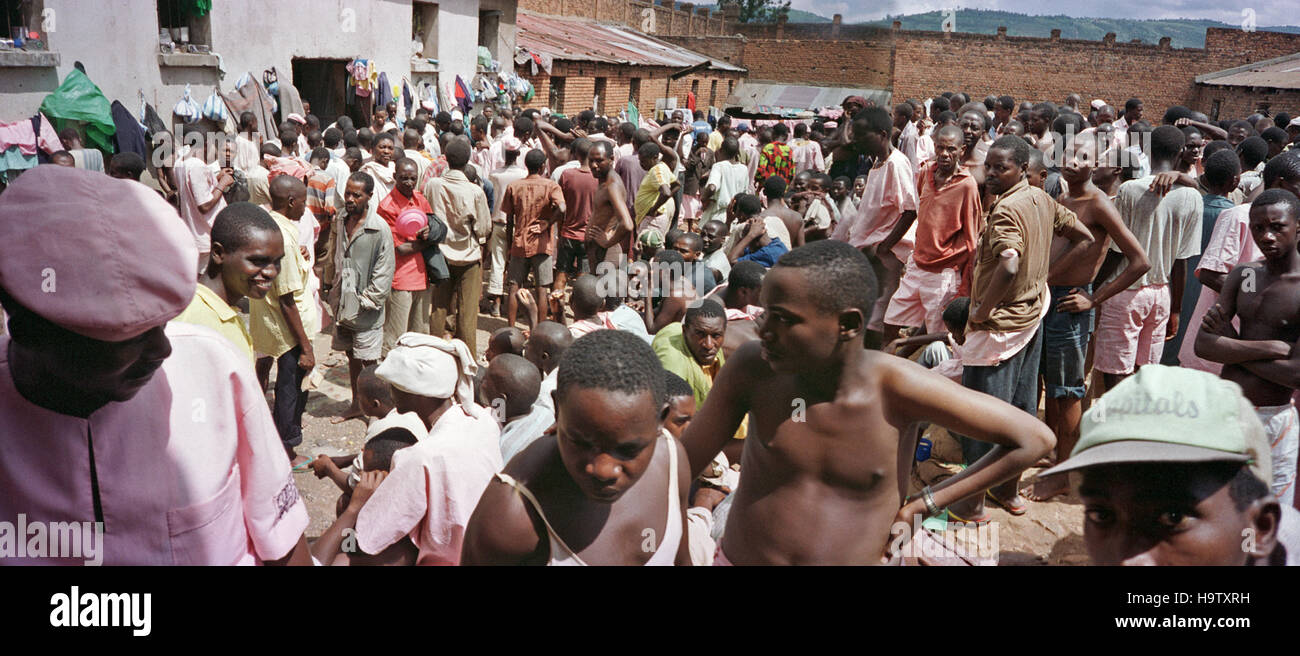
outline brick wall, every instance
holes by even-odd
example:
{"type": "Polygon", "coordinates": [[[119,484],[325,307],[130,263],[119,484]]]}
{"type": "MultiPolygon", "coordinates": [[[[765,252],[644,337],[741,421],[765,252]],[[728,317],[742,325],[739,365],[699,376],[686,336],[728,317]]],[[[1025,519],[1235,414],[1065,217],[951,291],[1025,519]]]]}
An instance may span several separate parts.
{"type": "Polygon", "coordinates": [[[865,86],[875,88],[890,88],[891,48],[889,42],[841,41],[834,42],[799,40],[752,39],[745,41],[742,66],[748,68],[750,79],[805,84],[819,86],[865,86]]]}
{"type": "Polygon", "coordinates": [[[743,37],[735,36],[711,36],[703,37],[681,36],[660,36],[659,39],[672,43],[692,52],[700,53],[717,60],[724,61],[739,66],[745,52],[746,42],[743,37]]]}
{"type": "Polygon", "coordinates": [[[1300,108],[1300,90],[1272,91],[1274,92],[1258,91],[1246,87],[1202,85],[1197,87],[1196,101],[1197,107],[1204,107],[1207,114],[1214,118],[1213,110],[1215,102],[1219,103],[1217,119],[1237,118],[1244,117],[1257,111],[1262,104],[1266,104],[1270,116],[1282,111],[1295,115],[1300,108]]]}

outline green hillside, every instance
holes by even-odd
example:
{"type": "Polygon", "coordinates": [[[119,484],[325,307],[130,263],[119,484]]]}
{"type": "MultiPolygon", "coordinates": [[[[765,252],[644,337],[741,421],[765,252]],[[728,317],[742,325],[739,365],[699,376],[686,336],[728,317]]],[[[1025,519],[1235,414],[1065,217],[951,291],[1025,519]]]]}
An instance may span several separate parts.
{"type": "MultiPolygon", "coordinates": [[[[1173,48],[1204,47],[1205,28],[1210,27],[1233,28],[1240,27],[1216,21],[1200,19],[1142,20],[1116,18],[1079,18],[1062,15],[1038,16],[991,10],[959,10],[955,16],[956,30],[962,32],[995,34],[999,26],[1006,26],[1008,35],[1015,36],[1049,37],[1052,29],[1061,29],[1061,38],[1070,39],[1101,40],[1108,32],[1115,32],[1117,41],[1122,43],[1138,39],[1145,43],[1156,44],[1164,36],[1171,37],[1173,48]]],[[[893,16],[864,24],[888,27],[895,20],[900,20],[904,30],[940,30],[944,15],[938,11],[904,16],[893,16]]],[[[1257,29],[1293,33],[1300,33],[1299,26],[1261,27],[1257,29]]]]}

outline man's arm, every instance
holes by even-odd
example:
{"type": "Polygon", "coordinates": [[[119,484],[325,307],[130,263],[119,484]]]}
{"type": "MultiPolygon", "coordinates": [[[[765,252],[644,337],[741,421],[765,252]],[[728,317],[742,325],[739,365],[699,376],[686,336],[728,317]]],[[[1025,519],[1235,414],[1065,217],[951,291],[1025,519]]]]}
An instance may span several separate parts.
{"type": "Polygon", "coordinates": [[[987,321],[998,304],[1002,302],[1011,288],[1016,274],[1018,273],[1020,256],[1016,250],[1007,247],[999,254],[998,263],[993,272],[988,289],[988,302],[982,303],[975,301],[975,305],[971,308],[970,321],[976,323],[987,321]]]}
{"type": "Polygon", "coordinates": [[[263,561],[263,566],[312,566],[312,553],[307,545],[305,533],[287,555],[280,559],[263,561]]]}
{"type": "MultiPolygon", "coordinates": [[[[887,367],[881,387],[887,419],[901,430],[917,421],[930,421],[957,433],[998,446],[960,473],[931,487],[934,503],[942,508],[994,486],[1024,471],[1056,444],[1051,430],[1036,418],[1000,400],[970,389],[912,363],[889,357],[883,364],[887,367]]],[[[914,499],[903,506],[897,517],[910,521],[913,516],[926,513],[923,499],[914,499]]],[[[700,420],[698,414],[688,431],[700,420]]]]}
{"type": "Polygon", "coordinates": [[[1182,296],[1181,290],[1185,289],[1188,263],[1188,259],[1179,259],[1174,262],[1171,274],[1171,281],[1168,288],[1170,293],[1170,309],[1165,341],[1169,341],[1175,338],[1177,334],[1180,320],[1182,296]]]}
{"type": "Polygon", "coordinates": [[[761,344],[755,341],[746,343],[738,348],[717,376],[705,402],[682,434],[681,440],[686,449],[692,477],[701,475],[732,438],[735,432],[750,409],[751,393],[753,382],[762,376],[762,369],[768,367],[759,354],[761,344]]]}
{"type": "Polygon", "coordinates": [[[1223,286],[1227,275],[1223,272],[1213,271],[1203,268],[1198,268],[1195,274],[1202,285],[1211,289],[1217,293],[1222,293],[1223,286]]]}
{"type": "Polygon", "coordinates": [[[375,310],[385,307],[386,301],[391,292],[391,287],[395,270],[395,250],[389,233],[381,231],[378,256],[371,271],[370,279],[366,286],[358,296],[361,306],[366,309],[375,310]]]}
{"type": "Polygon", "coordinates": [[[511,486],[493,477],[471,516],[466,527],[461,557],[461,565],[520,565],[539,550],[540,540],[521,495],[511,486]]]}
{"type": "Polygon", "coordinates": [[[331,525],[311,547],[311,555],[324,565],[330,565],[336,556],[341,552],[342,544],[347,534],[355,531],[356,521],[360,511],[386,476],[387,472],[378,471],[374,472],[360,472],[357,488],[351,490],[351,497],[347,506],[331,525]]]}
{"type": "Polygon", "coordinates": [[[1100,209],[1098,224],[1104,235],[1109,236],[1120,249],[1121,254],[1128,262],[1126,269],[1113,280],[1095,288],[1091,298],[1081,290],[1074,290],[1059,302],[1058,311],[1065,312],[1082,312],[1100,305],[1119,292],[1128,288],[1150,270],[1150,263],[1145,251],[1124,224],[1113,204],[1105,203],[1100,209]]]}
{"type": "Polygon", "coordinates": [[[551,137],[552,133],[560,137],[565,135],[545,121],[538,120],[535,124],[534,132],[538,137],[547,156],[550,168],[558,167],[568,161],[569,155],[568,148],[559,148],[551,137]]]}
{"type": "Polygon", "coordinates": [[[915,210],[906,210],[900,216],[894,228],[886,238],[877,245],[876,252],[881,253],[889,252],[892,248],[907,232],[915,220],[917,215],[915,210]]]}
{"type": "Polygon", "coordinates": [[[301,316],[294,300],[294,293],[287,293],[278,297],[279,307],[291,333],[302,350],[298,363],[299,368],[308,371],[315,367],[314,353],[311,342],[305,331],[301,316]]]}
{"type": "Polygon", "coordinates": [[[1194,352],[1198,357],[1226,364],[1242,364],[1252,361],[1270,361],[1289,358],[1292,346],[1280,340],[1241,340],[1231,325],[1232,318],[1237,315],[1236,303],[1244,273],[1251,265],[1241,265],[1228,275],[1217,304],[1207,314],[1195,337],[1194,352]]]}
{"type": "Polygon", "coordinates": [[[609,230],[602,233],[598,230],[592,239],[602,248],[608,248],[620,242],[635,229],[635,224],[631,215],[626,206],[626,195],[620,182],[616,182],[609,187],[609,198],[615,217],[609,230]]]}

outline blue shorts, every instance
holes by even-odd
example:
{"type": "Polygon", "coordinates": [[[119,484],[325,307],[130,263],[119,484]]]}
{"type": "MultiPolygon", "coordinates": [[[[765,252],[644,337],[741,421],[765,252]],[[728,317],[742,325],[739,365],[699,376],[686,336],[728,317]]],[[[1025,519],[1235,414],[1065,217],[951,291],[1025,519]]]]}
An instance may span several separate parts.
{"type": "MultiPolygon", "coordinates": [[[[1073,286],[1051,286],[1050,308],[1042,323],[1044,333],[1041,369],[1048,398],[1067,398],[1082,399],[1085,395],[1085,362],[1088,345],[1093,329],[1094,310],[1075,313],[1058,312],[1056,308],[1061,299],[1068,295],[1073,286]]],[[[1090,283],[1080,288],[1090,294],[1093,288],[1090,283]]]]}

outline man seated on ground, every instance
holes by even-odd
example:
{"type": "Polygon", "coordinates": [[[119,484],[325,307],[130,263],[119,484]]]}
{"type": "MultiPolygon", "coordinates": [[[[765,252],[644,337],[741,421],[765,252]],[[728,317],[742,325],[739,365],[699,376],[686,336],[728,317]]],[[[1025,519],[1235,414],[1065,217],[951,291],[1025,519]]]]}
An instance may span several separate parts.
{"type": "Polygon", "coordinates": [[[665,401],[664,373],[650,348],[632,334],[605,329],[578,339],[561,360],[555,396],[556,420],[554,427],[511,461],[488,486],[466,529],[464,564],[603,565],[688,565],[685,514],[690,481],[684,449],[659,424],[665,401]],[[647,484],[635,485],[644,477],[647,484]]]}
{"type": "Polygon", "coordinates": [[[1100,397],[1083,417],[1081,439],[1068,460],[1044,474],[1080,473],[1078,491],[1085,506],[1084,539],[1092,563],[1102,565],[1300,565],[1300,514],[1270,494],[1271,459],[1264,429],[1237,384],[1188,368],[1146,365],[1100,397]]]}
{"type": "Polygon", "coordinates": [[[885,563],[891,524],[925,514],[937,514],[946,505],[984,490],[1028,468],[1054,444],[1051,432],[1033,416],[924,370],[911,362],[862,349],[863,332],[874,302],[874,276],[868,261],[856,248],[835,240],[822,240],[788,253],[765,277],[762,297],[767,317],[760,332],[761,342],[743,345],[716,380],[707,400],[683,435],[694,475],[704,471],[748,415],[752,424],[743,459],[744,481],[736,493],[714,564],[885,563]],[[904,499],[915,445],[900,443],[899,432],[920,419],[999,445],[977,464],[910,499],[904,499]]]}
{"type": "Polygon", "coordinates": [[[557,369],[559,361],[574,339],[565,325],[550,321],[544,321],[537,324],[530,333],[525,348],[524,357],[538,369],[542,377],[537,399],[531,411],[524,420],[512,422],[500,433],[499,447],[503,462],[509,462],[554,423],[554,403],[553,394],[557,384],[557,369]]]}
{"type": "Polygon", "coordinates": [[[507,353],[494,358],[486,368],[486,373],[477,389],[478,401],[482,406],[490,409],[494,418],[503,430],[512,423],[525,418],[531,411],[540,391],[541,375],[536,366],[521,356],[507,353]]]}
{"type": "Polygon", "coordinates": [[[465,525],[490,477],[503,466],[498,447],[499,426],[488,410],[475,403],[472,381],[476,365],[465,343],[417,333],[405,333],[377,370],[377,376],[390,383],[397,412],[413,412],[422,419],[429,436],[397,454],[391,473],[374,492],[373,499],[351,518],[355,525],[336,521],[335,530],[355,529],[357,551],[336,555],[333,564],[403,564],[409,553],[408,540],[418,550],[417,565],[452,565],[459,564],[465,525]]]}

